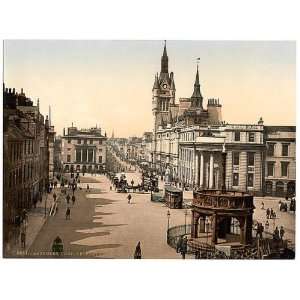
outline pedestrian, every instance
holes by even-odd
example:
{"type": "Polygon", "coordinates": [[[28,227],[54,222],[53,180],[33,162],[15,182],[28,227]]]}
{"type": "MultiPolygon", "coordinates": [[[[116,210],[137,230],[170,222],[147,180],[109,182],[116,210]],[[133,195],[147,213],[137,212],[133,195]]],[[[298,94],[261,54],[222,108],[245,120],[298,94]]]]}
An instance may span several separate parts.
{"type": "Polygon", "coordinates": [[[56,253],[60,255],[63,251],[63,244],[62,240],[58,235],[53,242],[52,247],[52,253],[53,251],[56,255],[56,253]]]}
{"type": "Polygon", "coordinates": [[[74,206],[75,200],[75,195],[73,195],[72,198],[72,203],[74,206]]]}
{"type": "Polygon", "coordinates": [[[142,258],[142,254],[141,249],[140,241],[139,241],[136,247],[134,255],[134,259],[140,259],[142,258]]]}
{"type": "Polygon", "coordinates": [[[110,186],[110,191],[112,191],[112,186],[110,186]]]}
{"type": "Polygon", "coordinates": [[[70,200],[70,195],[68,193],[66,197],[67,203],[68,205],[70,200]]]}
{"type": "Polygon", "coordinates": [[[87,184],[87,192],[89,192],[89,184],[87,184]]]}
{"type": "Polygon", "coordinates": [[[185,256],[187,252],[187,238],[186,235],[183,239],[182,243],[181,250],[182,259],[185,259],[185,256]]]}
{"type": "Polygon", "coordinates": [[[66,220],[70,220],[70,208],[68,207],[66,211],[66,220]]]}
{"type": "Polygon", "coordinates": [[[269,224],[268,220],[266,220],[265,225],[266,230],[268,230],[269,226],[269,224]]]}
{"type": "Polygon", "coordinates": [[[276,227],[273,234],[273,239],[275,240],[279,240],[280,239],[278,227],[276,225],[276,227]]]}
{"type": "Polygon", "coordinates": [[[177,242],[176,247],[176,252],[179,253],[181,252],[181,249],[183,240],[182,236],[180,236],[177,242]]]}
{"type": "Polygon", "coordinates": [[[273,209],[271,207],[270,214],[270,218],[273,219],[274,213],[273,209]]]}
{"type": "Polygon", "coordinates": [[[262,202],[261,205],[261,209],[264,210],[264,202],[262,202]]]}
{"type": "Polygon", "coordinates": [[[267,219],[271,218],[270,217],[270,209],[268,208],[267,207],[266,214],[267,219]]]}
{"type": "Polygon", "coordinates": [[[128,201],[128,204],[132,203],[130,202],[132,197],[130,193],[127,197],[128,201]]]}
{"type": "Polygon", "coordinates": [[[26,246],[26,234],[23,230],[21,233],[21,246],[24,250],[26,246]]]}
{"type": "Polygon", "coordinates": [[[57,181],[54,181],[54,187],[56,190],[57,185],[57,181]]]}
{"type": "Polygon", "coordinates": [[[280,239],[282,240],[285,233],[285,231],[282,225],[280,228],[279,235],[280,233],[280,239]]]}
{"type": "Polygon", "coordinates": [[[54,191],[53,198],[55,202],[57,197],[57,196],[55,192],[54,191]]]}

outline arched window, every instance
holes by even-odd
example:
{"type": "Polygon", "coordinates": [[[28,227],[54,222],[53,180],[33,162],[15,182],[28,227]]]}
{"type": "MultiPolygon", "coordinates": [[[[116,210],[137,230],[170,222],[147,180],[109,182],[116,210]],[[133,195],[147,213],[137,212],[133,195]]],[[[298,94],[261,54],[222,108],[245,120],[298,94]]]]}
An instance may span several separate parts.
{"type": "Polygon", "coordinates": [[[288,195],[294,195],[295,193],[295,182],[291,182],[293,181],[289,182],[288,181],[287,188],[288,195]]]}
{"type": "Polygon", "coordinates": [[[283,196],[284,194],[284,183],[282,181],[278,181],[276,184],[276,195],[279,196],[283,196]]]}
{"type": "Polygon", "coordinates": [[[266,181],[265,186],[265,190],[266,194],[272,194],[272,189],[273,183],[270,181],[266,181]]]}

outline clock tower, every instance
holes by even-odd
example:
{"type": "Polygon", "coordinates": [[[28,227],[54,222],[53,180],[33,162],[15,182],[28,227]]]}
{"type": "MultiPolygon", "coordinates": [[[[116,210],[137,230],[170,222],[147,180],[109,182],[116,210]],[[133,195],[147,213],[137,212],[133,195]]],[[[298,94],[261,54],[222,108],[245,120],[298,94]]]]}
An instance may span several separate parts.
{"type": "Polygon", "coordinates": [[[166,125],[165,121],[168,117],[170,106],[175,104],[175,92],[176,92],[173,72],[169,73],[168,66],[168,57],[167,53],[166,42],[165,41],[163,52],[161,59],[161,66],[160,75],[156,74],[152,91],[152,109],[155,121],[155,130],[159,126],[166,125]]]}

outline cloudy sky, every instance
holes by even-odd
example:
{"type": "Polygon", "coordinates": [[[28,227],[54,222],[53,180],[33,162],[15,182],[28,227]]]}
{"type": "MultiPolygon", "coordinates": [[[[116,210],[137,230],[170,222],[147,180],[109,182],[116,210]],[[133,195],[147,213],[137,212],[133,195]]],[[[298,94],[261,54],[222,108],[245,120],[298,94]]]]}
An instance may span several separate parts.
{"type": "MultiPolygon", "coordinates": [[[[145,131],[151,131],[153,127],[153,118],[151,108],[153,82],[155,73],[160,71],[160,60],[163,48],[164,41],[85,41],[9,40],[4,42],[4,80],[7,87],[15,88],[19,91],[22,87],[27,95],[35,102],[39,97],[42,114],[47,114],[51,104],[52,120],[58,134],[62,134],[62,130],[73,122],[76,127],[85,128],[100,125],[110,137],[113,129],[117,137],[140,135],[145,131]]],[[[296,91],[296,42],[261,42],[199,41],[167,41],[167,48],[169,59],[169,70],[174,72],[176,88],[176,98],[192,96],[196,67],[196,58],[201,57],[199,68],[201,89],[205,106],[207,98],[219,98],[223,106],[223,119],[230,123],[256,123],[262,116],[266,125],[295,125],[296,119],[295,107],[296,91]]]]}

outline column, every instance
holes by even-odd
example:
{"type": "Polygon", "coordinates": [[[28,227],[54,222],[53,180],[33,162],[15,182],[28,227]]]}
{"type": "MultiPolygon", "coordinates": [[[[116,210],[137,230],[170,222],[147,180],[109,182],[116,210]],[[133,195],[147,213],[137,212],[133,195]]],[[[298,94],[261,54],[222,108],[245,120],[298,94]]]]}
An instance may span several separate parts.
{"type": "Polygon", "coordinates": [[[203,188],[204,178],[204,157],[203,152],[201,152],[200,159],[200,187],[203,188]]]}
{"type": "Polygon", "coordinates": [[[95,155],[94,150],[93,148],[92,157],[92,162],[94,162],[95,155]]]}
{"type": "Polygon", "coordinates": [[[191,223],[191,237],[193,238],[197,238],[198,236],[198,226],[199,214],[196,212],[192,210],[191,223]]]}
{"type": "Polygon", "coordinates": [[[246,235],[246,231],[245,220],[246,217],[241,217],[239,218],[240,226],[240,243],[243,245],[247,244],[246,243],[245,239],[246,235]]]}
{"type": "Polygon", "coordinates": [[[74,161],[77,162],[77,150],[75,148],[75,157],[74,161]]]}
{"type": "Polygon", "coordinates": [[[215,213],[213,216],[212,214],[211,221],[211,226],[212,236],[211,241],[212,245],[218,244],[217,243],[217,216],[215,213]]]}
{"type": "Polygon", "coordinates": [[[211,153],[210,156],[210,161],[209,176],[209,188],[212,189],[213,187],[213,179],[214,171],[213,173],[214,169],[214,160],[213,153],[211,153]]]}
{"type": "Polygon", "coordinates": [[[82,150],[83,152],[82,148],[80,151],[81,155],[80,162],[82,162],[82,150]]]}
{"type": "Polygon", "coordinates": [[[199,156],[197,152],[195,150],[195,171],[194,169],[195,175],[195,183],[197,187],[199,184],[199,156]]]}
{"type": "Polygon", "coordinates": [[[202,215],[200,218],[200,233],[205,233],[206,232],[205,228],[205,224],[206,216],[202,215]]]}

